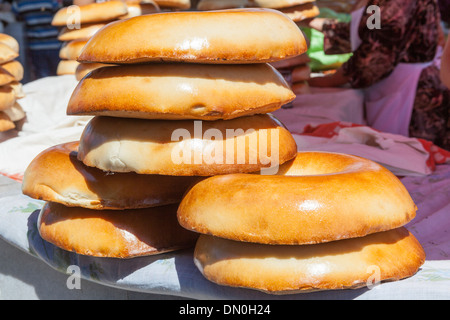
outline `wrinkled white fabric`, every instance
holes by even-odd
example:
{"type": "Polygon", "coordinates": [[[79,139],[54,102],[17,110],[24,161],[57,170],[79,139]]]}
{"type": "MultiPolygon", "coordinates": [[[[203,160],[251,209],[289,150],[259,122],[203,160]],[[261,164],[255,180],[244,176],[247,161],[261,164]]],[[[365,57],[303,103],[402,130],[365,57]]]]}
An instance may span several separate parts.
{"type": "Polygon", "coordinates": [[[67,105],[71,95],[77,84],[76,78],[72,75],[49,77],[28,83],[22,86],[26,96],[18,101],[24,110],[27,118],[21,130],[14,133],[8,132],[0,136],[0,173],[11,175],[18,175],[22,174],[28,165],[37,154],[46,149],[57,144],[78,140],[86,124],[91,117],[81,116],[67,116],[66,111],[67,105]],[[14,137],[6,138],[12,135],[14,137]]]}

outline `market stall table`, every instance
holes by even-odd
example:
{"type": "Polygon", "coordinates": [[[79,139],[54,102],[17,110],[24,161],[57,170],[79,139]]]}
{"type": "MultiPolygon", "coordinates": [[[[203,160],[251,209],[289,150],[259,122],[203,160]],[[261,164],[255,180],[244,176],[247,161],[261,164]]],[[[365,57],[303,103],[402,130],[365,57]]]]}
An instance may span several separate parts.
{"type": "MultiPolygon", "coordinates": [[[[37,216],[44,202],[27,197],[21,193],[21,173],[38,152],[56,144],[78,139],[88,117],[65,117],[65,107],[76,82],[72,77],[57,77],[44,79],[24,86],[27,96],[22,103],[28,115],[28,122],[24,126],[24,131],[0,144],[0,202],[0,238],[3,239],[1,256],[6,258],[8,262],[0,261],[0,298],[5,299],[19,293],[20,289],[14,283],[26,282],[35,286],[36,291],[48,291],[31,294],[32,298],[59,298],[51,293],[59,292],[61,298],[131,299],[135,298],[164,299],[188,298],[193,299],[258,299],[262,300],[293,299],[450,299],[450,238],[448,216],[450,209],[450,164],[437,165],[436,170],[424,170],[427,153],[412,141],[381,134],[372,140],[379,144],[366,144],[355,137],[377,135],[366,127],[349,128],[341,138],[331,140],[294,134],[300,150],[310,149],[333,150],[340,148],[349,152],[385,160],[392,171],[404,174],[402,180],[419,208],[416,218],[406,226],[423,246],[428,258],[416,275],[404,280],[379,284],[370,289],[343,290],[275,296],[252,290],[219,286],[206,280],[193,263],[193,248],[165,254],[124,260],[83,256],[60,249],[42,239],[37,231],[37,216]],[[65,282],[71,274],[71,266],[79,266],[83,280],[80,291],[69,290],[65,282]],[[404,157],[405,149],[412,154],[413,167],[397,159],[404,157]],[[45,275],[57,273],[58,277],[45,279],[45,275]]],[[[306,123],[310,120],[305,103],[303,111],[292,116],[294,110],[284,109],[276,112],[282,117],[291,118],[292,122],[287,124],[288,128],[298,123],[306,123]]],[[[350,92],[355,106],[362,100],[357,92],[350,92]]],[[[346,111],[347,116],[356,114],[346,111]]]]}
{"type": "MultiPolygon", "coordinates": [[[[450,248],[450,238],[447,219],[450,211],[449,193],[450,165],[439,166],[434,174],[424,177],[408,177],[403,180],[420,209],[416,218],[407,227],[423,245],[428,259],[415,276],[404,280],[379,284],[371,289],[343,290],[280,296],[274,296],[251,290],[218,286],[204,279],[193,263],[191,249],[161,255],[122,260],[82,256],[62,250],[46,242],[39,236],[36,223],[39,210],[43,202],[31,199],[21,194],[19,183],[6,177],[0,177],[0,220],[0,234],[2,239],[30,255],[42,260],[51,268],[58,270],[68,278],[71,274],[69,267],[75,265],[80,267],[82,278],[111,288],[152,294],[197,299],[258,299],[263,300],[290,299],[450,299],[450,248]]],[[[29,277],[42,278],[38,268],[30,267],[29,277]]],[[[103,298],[111,297],[113,291],[102,291],[103,298]]],[[[59,286],[68,290],[65,282],[59,282],[59,286]]],[[[113,297],[124,298],[123,294],[113,297]]]]}

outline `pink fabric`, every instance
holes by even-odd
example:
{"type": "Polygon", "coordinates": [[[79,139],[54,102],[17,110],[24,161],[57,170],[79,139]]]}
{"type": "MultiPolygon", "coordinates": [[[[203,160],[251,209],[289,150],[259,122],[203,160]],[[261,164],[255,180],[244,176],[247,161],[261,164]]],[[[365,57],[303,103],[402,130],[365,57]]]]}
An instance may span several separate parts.
{"type": "MultiPolygon", "coordinates": [[[[402,63],[398,64],[390,76],[375,84],[365,90],[365,97],[366,119],[369,126],[380,131],[407,136],[409,136],[409,127],[419,79],[422,70],[434,63],[434,61],[424,63],[402,63]]],[[[362,9],[352,12],[352,20],[350,33],[351,37],[352,50],[356,50],[360,46],[361,42],[358,33],[360,22],[365,11],[365,6],[362,9]]]]}

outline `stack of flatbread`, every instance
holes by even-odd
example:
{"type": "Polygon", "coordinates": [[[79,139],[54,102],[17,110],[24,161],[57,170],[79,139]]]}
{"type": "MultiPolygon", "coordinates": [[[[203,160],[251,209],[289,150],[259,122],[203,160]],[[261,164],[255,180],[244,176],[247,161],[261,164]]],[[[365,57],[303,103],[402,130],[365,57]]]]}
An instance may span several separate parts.
{"type": "Polygon", "coordinates": [[[21,81],[24,75],[24,70],[22,64],[15,59],[19,57],[19,45],[16,39],[9,35],[0,33],[0,132],[7,131],[16,128],[17,122],[25,118],[25,113],[17,100],[24,97],[21,81]]]}
{"type": "Polygon", "coordinates": [[[200,0],[197,5],[197,10],[214,10],[238,8],[267,8],[279,10],[285,14],[295,22],[299,22],[304,20],[313,18],[319,15],[319,9],[314,0],[228,0],[224,1],[208,0],[200,0]]]}
{"type": "Polygon", "coordinates": [[[140,1],[132,0],[127,2],[121,1],[110,1],[99,3],[94,3],[82,6],[75,6],[65,7],[61,9],[56,13],[52,22],[53,26],[62,27],[58,39],[64,43],[60,51],[60,56],[61,60],[57,69],[57,75],[75,74],[78,80],[79,80],[90,71],[102,66],[102,64],[80,64],[77,60],[78,56],[86,43],[97,31],[110,22],[116,20],[125,19],[144,14],[148,14],[160,11],[159,7],[153,0],[144,0],[140,1]]]}

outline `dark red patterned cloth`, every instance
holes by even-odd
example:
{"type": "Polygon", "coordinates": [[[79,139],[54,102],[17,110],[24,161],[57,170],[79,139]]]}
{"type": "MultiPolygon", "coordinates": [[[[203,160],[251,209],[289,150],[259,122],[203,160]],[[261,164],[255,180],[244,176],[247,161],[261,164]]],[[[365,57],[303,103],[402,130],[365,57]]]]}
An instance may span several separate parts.
{"type": "MultiPolygon", "coordinates": [[[[372,14],[364,14],[359,26],[359,33],[362,43],[349,60],[342,67],[345,75],[349,77],[351,86],[355,88],[366,88],[389,76],[399,63],[415,63],[428,62],[434,59],[438,47],[440,16],[437,0],[370,0],[367,6],[374,5],[380,6],[381,29],[368,29],[367,20],[372,14]]],[[[410,136],[426,139],[445,149],[450,150],[450,122],[449,118],[450,100],[450,90],[441,83],[439,69],[433,65],[423,70],[418,84],[415,102],[410,127],[410,136]]],[[[334,54],[347,52],[351,51],[350,36],[350,23],[337,22],[324,24],[324,49],[327,54],[334,54]]]]}
{"type": "Polygon", "coordinates": [[[448,24],[450,24],[450,0],[440,0],[438,1],[439,5],[441,14],[441,19],[448,24]]]}

